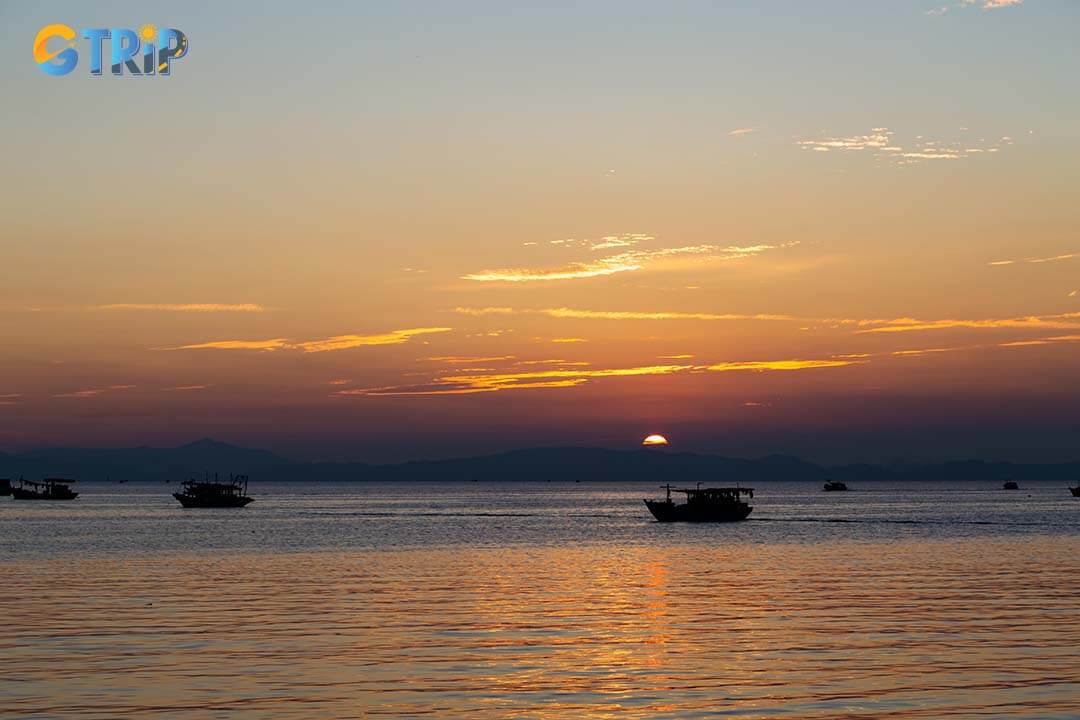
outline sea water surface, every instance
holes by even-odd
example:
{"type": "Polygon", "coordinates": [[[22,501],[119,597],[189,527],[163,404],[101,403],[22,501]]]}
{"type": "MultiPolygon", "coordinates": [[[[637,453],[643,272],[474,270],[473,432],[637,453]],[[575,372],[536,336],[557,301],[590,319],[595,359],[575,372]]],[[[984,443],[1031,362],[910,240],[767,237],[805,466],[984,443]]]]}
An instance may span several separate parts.
{"type": "Polygon", "coordinates": [[[1020,491],[946,480],[919,484],[865,483],[846,493],[824,493],[816,483],[759,484],[749,521],[718,525],[659,525],[640,501],[654,486],[604,483],[333,484],[325,483],[252,483],[256,503],[239,510],[183,510],[170,496],[173,485],[84,483],[75,502],[37,503],[0,498],[0,574],[7,616],[1,639],[0,717],[360,718],[364,717],[677,718],[734,716],[752,718],[1080,718],[1080,503],[1062,484],[1023,483],[1020,491]]]}

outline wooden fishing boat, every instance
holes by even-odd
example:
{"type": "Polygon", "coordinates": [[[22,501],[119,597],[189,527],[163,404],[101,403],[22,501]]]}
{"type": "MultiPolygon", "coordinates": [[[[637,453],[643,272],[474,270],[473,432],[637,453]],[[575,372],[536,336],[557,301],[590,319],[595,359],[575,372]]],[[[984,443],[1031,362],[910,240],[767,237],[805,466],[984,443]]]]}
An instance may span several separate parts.
{"type": "Polygon", "coordinates": [[[743,520],[751,513],[752,507],[742,499],[744,495],[752,499],[754,491],[750,488],[734,487],[712,488],[689,488],[675,488],[669,484],[661,487],[666,490],[666,498],[654,500],[647,499],[643,501],[658,522],[727,522],[743,520]],[[686,503],[677,503],[672,500],[671,494],[673,490],[686,494],[686,503]]]}
{"type": "Polygon", "coordinates": [[[208,478],[201,482],[191,479],[182,483],[180,491],[172,494],[185,508],[230,508],[243,507],[254,500],[247,495],[248,476],[244,475],[230,475],[228,482],[219,481],[216,473],[213,482],[208,478]]]}
{"type": "Polygon", "coordinates": [[[46,478],[39,482],[30,481],[20,478],[17,486],[11,488],[11,493],[14,499],[21,500],[71,500],[78,497],[78,493],[71,490],[70,485],[75,481],[66,479],[46,478]]]}

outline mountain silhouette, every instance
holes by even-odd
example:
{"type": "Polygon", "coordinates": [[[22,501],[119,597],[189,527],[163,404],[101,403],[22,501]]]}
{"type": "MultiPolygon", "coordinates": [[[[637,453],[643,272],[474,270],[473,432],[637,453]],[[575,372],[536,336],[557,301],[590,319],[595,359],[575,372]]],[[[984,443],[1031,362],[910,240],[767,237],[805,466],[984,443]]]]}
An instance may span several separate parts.
{"type": "Polygon", "coordinates": [[[530,448],[482,456],[378,465],[354,462],[329,463],[296,461],[265,450],[244,448],[210,439],[203,439],[173,448],[142,447],[111,449],[50,448],[10,454],[0,453],[0,477],[67,477],[84,481],[179,481],[206,473],[247,474],[255,481],[367,481],[390,482],[435,481],[461,482],[476,481],[644,481],[683,484],[749,484],[781,480],[819,482],[827,477],[848,482],[920,480],[974,480],[998,483],[1007,478],[1018,480],[1047,480],[1073,482],[1080,478],[1080,463],[1026,464],[965,460],[934,464],[881,466],[866,463],[825,466],[784,455],[771,455],[759,458],[739,458],[651,449],[620,450],[584,447],[530,448]]]}

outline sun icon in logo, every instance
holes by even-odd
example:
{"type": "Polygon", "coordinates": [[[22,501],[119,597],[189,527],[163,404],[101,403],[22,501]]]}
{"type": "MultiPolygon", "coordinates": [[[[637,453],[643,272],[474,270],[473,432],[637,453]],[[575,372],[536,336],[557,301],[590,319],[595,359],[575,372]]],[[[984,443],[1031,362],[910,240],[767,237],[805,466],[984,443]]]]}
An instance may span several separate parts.
{"type": "Polygon", "coordinates": [[[145,42],[153,42],[157,36],[157,27],[152,24],[144,24],[139,29],[139,37],[145,42]]]}

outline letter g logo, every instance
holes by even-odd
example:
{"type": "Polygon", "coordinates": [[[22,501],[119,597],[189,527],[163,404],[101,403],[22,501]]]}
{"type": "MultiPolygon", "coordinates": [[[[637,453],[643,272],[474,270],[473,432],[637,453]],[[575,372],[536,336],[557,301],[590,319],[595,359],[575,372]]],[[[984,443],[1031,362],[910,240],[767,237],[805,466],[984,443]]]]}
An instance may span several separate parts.
{"type": "Polygon", "coordinates": [[[60,76],[68,74],[76,67],[78,60],[78,54],[74,47],[74,40],[77,34],[74,29],[64,24],[51,24],[42,28],[36,36],[33,49],[34,59],[40,69],[51,75],[60,76]],[[68,46],[64,49],[56,51],[49,51],[46,46],[51,38],[62,38],[68,46]]]}

